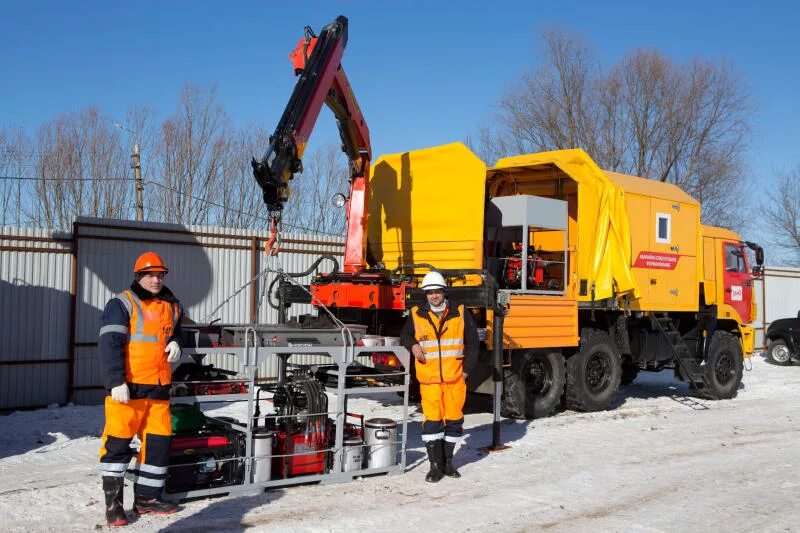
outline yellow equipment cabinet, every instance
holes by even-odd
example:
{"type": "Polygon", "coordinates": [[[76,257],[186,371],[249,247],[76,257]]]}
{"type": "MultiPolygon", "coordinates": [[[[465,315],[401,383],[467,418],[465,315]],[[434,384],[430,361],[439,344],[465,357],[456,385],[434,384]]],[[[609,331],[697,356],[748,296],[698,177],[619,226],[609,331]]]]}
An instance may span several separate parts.
{"type": "Polygon", "coordinates": [[[460,142],[447,145],[383,156],[373,164],[370,182],[370,199],[368,204],[367,255],[372,264],[380,263],[391,270],[403,265],[427,263],[442,269],[480,269],[482,265],[483,226],[486,165],[460,142]]]}
{"type": "Polygon", "coordinates": [[[700,207],[697,201],[674,185],[606,171],[606,175],[623,190],[628,218],[631,222],[631,266],[634,277],[641,290],[641,297],[630,301],[631,309],[665,311],[696,311],[698,306],[697,243],[700,232],[700,207]]]}

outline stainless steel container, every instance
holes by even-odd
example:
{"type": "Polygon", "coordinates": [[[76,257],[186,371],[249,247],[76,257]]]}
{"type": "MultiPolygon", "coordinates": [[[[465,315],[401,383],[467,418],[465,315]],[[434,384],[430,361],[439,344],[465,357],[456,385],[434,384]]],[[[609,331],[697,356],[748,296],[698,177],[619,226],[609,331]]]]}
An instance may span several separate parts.
{"type": "Polygon", "coordinates": [[[269,481],[271,477],[272,449],[274,437],[273,432],[263,428],[254,429],[252,434],[253,442],[253,483],[269,481]]]}
{"type": "Polygon", "coordinates": [[[365,421],[364,429],[365,437],[365,445],[367,453],[367,468],[378,468],[396,465],[397,437],[397,422],[387,418],[373,418],[365,421]]]}
{"type": "Polygon", "coordinates": [[[363,440],[359,437],[353,437],[344,439],[343,448],[342,471],[347,472],[361,470],[363,463],[363,440]]]}

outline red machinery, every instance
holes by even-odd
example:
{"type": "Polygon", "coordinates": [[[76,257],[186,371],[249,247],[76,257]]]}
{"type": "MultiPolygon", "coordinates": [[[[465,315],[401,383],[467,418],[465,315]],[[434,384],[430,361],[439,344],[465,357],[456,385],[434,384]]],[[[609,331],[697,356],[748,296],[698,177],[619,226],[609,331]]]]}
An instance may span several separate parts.
{"type": "MultiPolygon", "coordinates": [[[[404,310],[408,281],[393,279],[386,271],[368,269],[366,263],[366,223],[369,173],[372,154],[368,128],[341,63],[347,40],[347,19],[340,15],[335,21],[324,27],[318,38],[309,27],[305,27],[305,36],[290,55],[295,72],[299,78],[288,104],[271,139],[269,149],[261,160],[252,160],[254,176],[264,192],[264,199],[274,220],[279,219],[280,212],[289,195],[289,183],[295,172],[302,172],[302,156],[324,101],[335,115],[343,145],[350,163],[350,192],[345,204],[347,224],[343,271],[319,276],[312,284],[310,290],[316,303],[343,308],[404,310]]],[[[301,293],[289,299],[295,302],[308,302],[308,296],[301,293]]]]}

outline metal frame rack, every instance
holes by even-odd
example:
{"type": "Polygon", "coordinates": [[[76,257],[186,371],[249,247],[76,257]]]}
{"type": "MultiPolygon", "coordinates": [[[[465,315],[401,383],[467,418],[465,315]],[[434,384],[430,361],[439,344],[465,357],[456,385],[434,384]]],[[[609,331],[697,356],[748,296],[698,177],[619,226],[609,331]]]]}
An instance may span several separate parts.
{"type": "Polygon", "coordinates": [[[232,459],[244,462],[243,483],[164,494],[165,499],[179,500],[225,494],[257,494],[267,489],[307,483],[332,483],[348,481],[356,477],[378,474],[402,474],[406,467],[409,371],[410,356],[407,350],[400,346],[363,347],[355,345],[353,333],[347,330],[307,330],[282,328],[278,326],[241,325],[237,326],[220,326],[239,333],[243,346],[237,346],[184,348],[182,362],[191,355],[231,354],[237,357],[242,366],[241,379],[247,382],[247,393],[214,395],[173,397],[171,403],[200,403],[247,402],[247,414],[243,423],[224,422],[229,428],[242,434],[245,441],[245,456],[232,459]],[[331,365],[315,364],[329,376],[329,381],[335,380],[336,386],[325,386],[325,391],[335,395],[334,410],[329,409],[325,416],[332,417],[335,423],[334,447],[325,449],[325,453],[333,453],[333,462],[329,471],[320,473],[253,482],[255,461],[253,437],[254,433],[255,397],[259,367],[272,358],[277,358],[278,381],[285,379],[287,367],[292,356],[310,354],[330,357],[331,365]],[[348,414],[347,407],[349,398],[354,395],[366,395],[387,392],[403,392],[402,416],[397,422],[398,440],[393,443],[399,450],[399,462],[389,466],[368,468],[363,463],[361,469],[343,471],[345,425],[348,414]],[[368,374],[348,373],[348,369],[362,357],[375,352],[393,353],[403,365],[394,371],[384,372],[371,368],[368,374]],[[333,345],[318,345],[320,338],[335,339],[338,331],[341,340],[333,345]],[[354,381],[364,384],[354,387],[354,381]]]}

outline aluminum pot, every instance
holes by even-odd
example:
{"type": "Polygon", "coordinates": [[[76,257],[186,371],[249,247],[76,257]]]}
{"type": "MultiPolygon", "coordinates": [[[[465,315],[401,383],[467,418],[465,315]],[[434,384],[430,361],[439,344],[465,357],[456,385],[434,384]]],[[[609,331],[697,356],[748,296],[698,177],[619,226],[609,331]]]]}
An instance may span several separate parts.
{"type": "Polygon", "coordinates": [[[396,464],[397,436],[397,422],[391,419],[385,418],[373,418],[365,421],[364,429],[365,437],[365,444],[367,455],[367,468],[378,468],[392,466],[396,464]]]}
{"type": "Polygon", "coordinates": [[[344,440],[343,447],[342,472],[347,472],[361,470],[363,463],[363,440],[359,437],[352,437],[344,440]]]}

